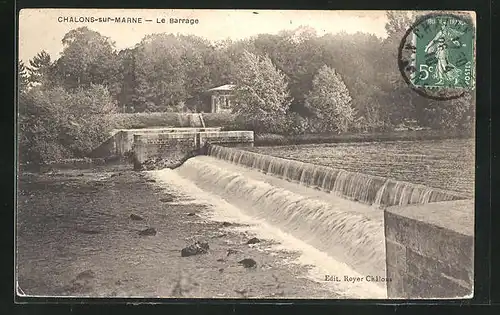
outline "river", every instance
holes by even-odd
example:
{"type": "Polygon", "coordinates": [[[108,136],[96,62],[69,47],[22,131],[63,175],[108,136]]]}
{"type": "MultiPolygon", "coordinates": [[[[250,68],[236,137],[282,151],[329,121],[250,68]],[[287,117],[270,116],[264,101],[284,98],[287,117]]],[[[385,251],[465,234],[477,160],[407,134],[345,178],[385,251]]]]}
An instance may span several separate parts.
{"type": "Polygon", "coordinates": [[[475,167],[475,144],[474,139],[449,139],[445,140],[401,141],[325,144],[295,145],[246,148],[254,152],[326,166],[340,169],[385,177],[447,190],[455,191],[472,197],[474,189],[475,167]]]}

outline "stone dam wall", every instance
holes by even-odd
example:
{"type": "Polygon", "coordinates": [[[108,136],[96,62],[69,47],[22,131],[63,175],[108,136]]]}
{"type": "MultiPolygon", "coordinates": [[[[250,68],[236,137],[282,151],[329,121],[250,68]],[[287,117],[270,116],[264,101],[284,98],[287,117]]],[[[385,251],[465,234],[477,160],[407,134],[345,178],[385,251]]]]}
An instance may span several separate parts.
{"type": "Polygon", "coordinates": [[[462,200],[461,201],[441,202],[422,205],[413,205],[401,207],[390,207],[384,212],[385,226],[387,276],[393,280],[387,284],[388,298],[438,298],[445,299],[472,297],[474,280],[474,200],[462,200]]]}
{"type": "Polygon", "coordinates": [[[151,135],[162,134],[185,133],[194,133],[208,131],[216,132],[222,129],[219,127],[215,127],[211,128],[163,128],[141,129],[127,129],[119,130],[115,133],[114,137],[116,145],[116,155],[123,155],[133,150],[134,138],[135,135],[151,135]]]}
{"type": "Polygon", "coordinates": [[[231,146],[252,146],[254,139],[253,131],[236,131],[198,130],[196,131],[191,131],[143,134],[134,134],[133,139],[134,169],[152,169],[169,167],[171,168],[179,165],[188,158],[196,155],[203,154],[209,142],[231,146]]]}

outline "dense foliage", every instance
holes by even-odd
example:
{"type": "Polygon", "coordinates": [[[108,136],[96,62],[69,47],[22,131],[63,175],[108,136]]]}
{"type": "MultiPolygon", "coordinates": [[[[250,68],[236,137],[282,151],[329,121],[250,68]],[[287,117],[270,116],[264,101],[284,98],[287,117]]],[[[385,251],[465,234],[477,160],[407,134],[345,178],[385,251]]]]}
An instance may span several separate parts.
{"type": "Polygon", "coordinates": [[[387,38],[383,39],[367,33],[317,35],[313,29],[303,27],[274,34],[262,34],[244,40],[211,42],[199,37],[169,34],[155,34],[146,36],[134,47],[118,51],[111,39],[85,27],[75,29],[67,33],[62,40],[64,48],[58,60],[52,60],[44,50],[28,62],[19,63],[19,103],[22,146],[25,152],[37,152],[37,159],[42,160],[65,155],[84,155],[106,132],[104,114],[116,109],[120,113],[192,112],[207,111],[206,91],[212,87],[232,83],[236,84],[237,104],[234,108],[235,113],[257,131],[287,134],[300,134],[321,131],[339,132],[354,131],[383,131],[408,122],[435,129],[473,130],[474,117],[474,95],[446,102],[437,102],[420,96],[412,91],[403,80],[397,67],[397,52],[400,42],[412,18],[400,12],[388,12],[387,38]],[[57,143],[49,149],[44,142],[57,143]]]}
{"type": "Polygon", "coordinates": [[[311,90],[307,95],[305,101],[307,106],[314,114],[314,120],[318,122],[316,129],[329,132],[347,132],[353,124],[356,113],[351,105],[352,99],[348,90],[339,74],[333,69],[327,66],[322,66],[313,80],[313,85],[311,90]]]}
{"type": "Polygon", "coordinates": [[[275,66],[268,56],[261,57],[246,51],[242,55],[241,66],[237,74],[237,78],[235,92],[235,102],[233,110],[235,114],[247,121],[252,128],[259,132],[283,132],[283,122],[286,116],[291,101],[289,95],[286,79],[284,75],[275,66]]]}
{"type": "Polygon", "coordinates": [[[101,143],[106,137],[108,130],[110,114],[114,112],[114,108],[111,98],[107,89],[100,85],[92,85],[86,89],[77,89],[71,92],[60,87],[44,89],[43,87],[36,87],[23,94],[20,100],[19,114],[20,142],[20,158],[22,162],[41,163],[77,156],[84,156],[89,153],[101,143]]]}

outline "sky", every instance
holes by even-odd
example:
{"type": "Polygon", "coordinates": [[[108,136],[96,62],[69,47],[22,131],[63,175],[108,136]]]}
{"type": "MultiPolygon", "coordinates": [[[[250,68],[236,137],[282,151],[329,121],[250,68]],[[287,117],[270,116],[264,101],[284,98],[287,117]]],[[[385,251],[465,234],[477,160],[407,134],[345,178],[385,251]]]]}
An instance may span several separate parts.
{"type": "Polygon", "coordinates": [[[279,10],[169,10],[147,9],[23,9],[19,16],[19,58],[25,62],[31,59],[39,52],[44,50],[50,54],[53,60],[58,58],[63,46],[61,41],[65,34],[75,28],[86,26],[115,41],[116,48],[120,50],[131,47],[140,42],[145,35],[156,33],[172,33],[191,34],[204,37],[210,40],[235,39],[240,39],[263,33],[275,34],[282,30],[288,30],[295,29],[300,26],[308,26],[314,28],[319,36],[327,33],[337,33],[343,31],[350,33],[362,32],[370,33],[382,38],[386,37],[385,26],[387,20],[385,11],[301,11],[279,10]],[[142,18],[142,24],[107,22],[64,22],[63,18],[72,18],[76,19],[83,17],[107,17],[142,18]],[[170,18],[198,19],[198,24],[175,24],[169,23],[170,18]],[[163,18],[168,23],[156,23],[163,18]],[[152,21],[146,23],[147,18],[152,21]]]}

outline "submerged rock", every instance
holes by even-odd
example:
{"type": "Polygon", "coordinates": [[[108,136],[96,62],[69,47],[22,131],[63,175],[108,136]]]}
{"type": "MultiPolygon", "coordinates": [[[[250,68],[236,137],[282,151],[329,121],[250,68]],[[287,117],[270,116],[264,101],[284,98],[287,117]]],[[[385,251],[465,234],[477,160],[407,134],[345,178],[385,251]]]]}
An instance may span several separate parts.
{"type": "Polygon", "coordinates": [[[75,278],[77,280],[91,279],[95,277],[95,273],[91,270],[86,270],[78,274],[75,278]]]}
{"type": "Polygon", "coordinates": [[[257,264],[256,261],[250,258],[247,258],[237,262],[242,265],[246,268],[252,268],[256,267],[257,264]]]}
{"type": "Polygon", "coordinates": [[[247,241],[247,244],[254,244],[262,242],[257,238],[255,237],[247,241]]]}
{"type": "Polygon", "coordinates": [[[196,255],[208,253],[209,247],[208,243],[196,241],[195,243],[189,246],[182,249],[181,251],[181,255],[182,257],[186,257],[196,255]]]}
{"type": "Polygon", "coordinates": [[[144,220],[144,218],[138,215],[132,214],[130,215],[130,219],[138,221],[140,221],[144,220]]]}
{"type": "Polygon", "coordinates": [[[161,198],[160,201],[161,202],[172,202],[174,199],[171,197],[163,197],[165,198],[161,198]]]}
{"type": "Polygon", "coordinates": [[[231,249],[228,249],[227,252],[227,256],[232,255],[230,254],[235,254],[239,253],[239,251],[231,249]]]}
{"type": "Polygon", "coordinates": [[[81,229],[77,229],[77,230],[79,233],[93,235],[98,234],[101,232],[96,230],[81,229]]]}
{"type": "Polygon", "coordinates": [[[141,236],[155,236],[157,234],[157,230],[156,232],[155,228],[149,228],[144,230],[143,230],[138,233],[141,236]]]}

